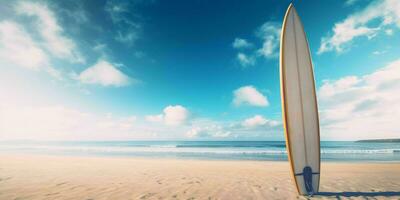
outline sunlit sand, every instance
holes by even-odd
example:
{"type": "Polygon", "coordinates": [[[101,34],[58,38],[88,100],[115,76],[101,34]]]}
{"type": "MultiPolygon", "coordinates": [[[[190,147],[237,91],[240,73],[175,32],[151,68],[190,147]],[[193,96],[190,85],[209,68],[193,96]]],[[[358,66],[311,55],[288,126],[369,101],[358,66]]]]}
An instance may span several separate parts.
{"type": "MultiPolygon", "coordinates": [[[[31,155],[4,155],[0,156],[0,199],[287,199],[306,198],[298,195],[292,182],[288,162],[270,161],[227,161],[132,158],[78,157],[31,155]]],[[[325,199],[362,199],[369,198],[396,199],[400,198],[400,163],[336,163],[322,162],[322,169],[320,190],[321,194],[314,197],[325,199]]]]}

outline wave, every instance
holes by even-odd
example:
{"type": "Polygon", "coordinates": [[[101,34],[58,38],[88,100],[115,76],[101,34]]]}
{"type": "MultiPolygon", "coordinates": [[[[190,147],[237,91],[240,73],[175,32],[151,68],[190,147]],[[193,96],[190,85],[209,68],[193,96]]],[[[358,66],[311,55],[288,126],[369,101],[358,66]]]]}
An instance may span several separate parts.
{"type": "MultiPolygon", "coordinates": [[[[74,152],[86,152],[101,153],[105,152],[114,153],[173,153],[180,154],[178,153],[197,154],[243,154],[258,155],[262,154],[269,155],[282,155],[287,153],[285,148],[273,148],[269,149],[249,148],[215,148],[211,147],[207,148],[194,146],[194,147],[188,145],[183,148],[178,145],[160,145],[136,146],[124,146],[120,147],[116,146],[65,146],[43,145],[0,145],[0,149],[20,151],[51,151],[74,152]]],[[[400,149],[337,149],[321,148],[321,154],[396,154],[400,153],[400,149]]]]}
{"type": "Polygon", "coordinates": [[[400,153],[400,149],[354,149],[348,150],[350,149],[332,150],[326,150],[322,149],[321,152],[323,154],[387,154],[400,153]]]}
{"type": "Polygon", "coordinates": [[[215,144],[216,145],[209,144],[205,145],[201,144],[183,144],[181,145],[176,145],[176,148],[265,148],[269,147],[284,148],[286,147],[285,144],[281,145],[282,144],[265,144],[255,145],[257,144],[250,145],[246,144],[240,145],[235,144],[229,145],[223,144],[225,145],[215,144]]]}
{"type": "MultiPolygon", "coordinates": [[[[221,154],[286,154],[286,150],[258,150],[260,151],[252,150],[241,150],[219,149],[221,150],[209,149],[188,148],[184,149],[180,148],[176,148],[154,147],[100,147],[87,147],[67,146],[69,147],[61,146],[63,147],[57,146],[29,146],[20,147],[10,146],[5,149],[14,150],[39,150],[52,151],[56,150],[61,151],[70,151],[93,152],[108,152],[131,153],[198,153],[221,154]]],[[[4,148],[4,146],[1,147],[4,148]]]]}

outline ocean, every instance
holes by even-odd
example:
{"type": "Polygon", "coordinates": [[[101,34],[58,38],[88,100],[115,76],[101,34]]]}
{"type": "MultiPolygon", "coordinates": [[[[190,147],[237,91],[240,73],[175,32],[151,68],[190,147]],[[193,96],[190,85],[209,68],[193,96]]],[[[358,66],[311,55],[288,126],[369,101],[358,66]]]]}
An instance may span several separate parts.
{"type": "MultiPolygon", "coordinates": [[[[287,160],[287,153],[284,141],[83,141],[60,141],[44,142],[22,141],[0,142],[0,152],[5,153],[25,153],[40,154],[63,155],[90,156],[137,157],[171,158],[186,159],[241,160],[259,160],[282,161],[287,160]]],[[[321,141],[321,157],[322,161],[378,162],[400,162],[400,143],[363,142],[341,141],[321,141]]]]}

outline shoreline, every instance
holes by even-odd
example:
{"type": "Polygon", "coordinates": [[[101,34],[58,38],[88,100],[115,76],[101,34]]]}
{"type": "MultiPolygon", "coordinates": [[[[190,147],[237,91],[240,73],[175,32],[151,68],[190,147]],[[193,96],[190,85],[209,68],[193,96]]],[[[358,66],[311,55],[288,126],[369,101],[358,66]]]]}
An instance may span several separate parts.
{"type": "MultiPolygon", "coordinates": [[[[175,160],[198,161],[225,161],[248,162],[280,162],[284,163],[289,162],[288,160],[276,159],[275,160],[271,159],[253,159],[223,158],[198,157],[181,157],[169,156],[171,157],[165,156],[151,156],[129,155],[116,155],[94,154],[83,154],[76,153],[78,154],[68,153],[47,153],[41,152],[37,153],[27,152],[0,152],[0,157],[9,155],[20,156],[35,156],[64,157],[68,157],[72,158],[76,157],[83,158],[107,158],[114,159],[112,158],[119,159],[117,158],[124,159],[128,159],[151,160],[175,160]]],[[[345,160],[325,160],[322,158],[320,163],[343,163],[366,164],[400,164],[400,160],[349,160],[351,159],[345,160]]]]}
{"type": "MultiPolygon", "coordinates": [[[[18,198],[29,199],[168,199],[307,199],[297,195],[290,173],[289,163],[285,161],[194,160],[184,159],[100,157],[90,156],[86,157],[70,156],[32,155],[11,154],[6,155],[0,153],[0,199],[13,199],[18,198]]],[[[388,199],[400,198],[400,163],[347,163],[321,162],[321,179],[320,194],[314,197],[318,199],[338,199],[370,197],[388,199]]]]}

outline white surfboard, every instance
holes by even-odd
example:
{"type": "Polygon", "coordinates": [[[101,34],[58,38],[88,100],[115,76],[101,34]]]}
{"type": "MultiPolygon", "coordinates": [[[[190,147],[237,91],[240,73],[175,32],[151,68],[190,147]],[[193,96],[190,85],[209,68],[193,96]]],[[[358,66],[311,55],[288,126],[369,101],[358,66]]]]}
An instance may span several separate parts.
{"type": "Polygon", "coordinates": [[[320,172],[320,147],[319,124],[317,104],[313,69],[308,42],[300,19],[294,7],[290,4],[285,15],[282,28],[280,48],[280,73],[283,119],[288,155],[291,166],[293,178],[298,192],[303,195],[311,195],[317,193],[319,188],[320,172]]]}

